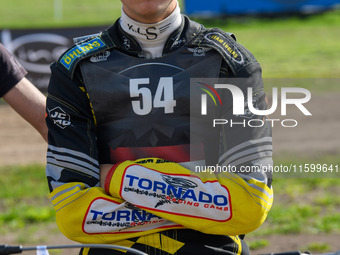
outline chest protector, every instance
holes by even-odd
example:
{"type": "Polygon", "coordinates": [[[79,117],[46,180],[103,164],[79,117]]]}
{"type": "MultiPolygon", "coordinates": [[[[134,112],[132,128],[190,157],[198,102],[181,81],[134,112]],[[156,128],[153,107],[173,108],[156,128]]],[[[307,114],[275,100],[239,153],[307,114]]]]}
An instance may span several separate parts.
{"type": "Polygon", "coordinates": [[[100,163],[114,163],[125,160],[132,160],[145,157],[157,157],[177,162],[185,162],[190,161],[190,78],[205,78],[218,77],[220,70],[222,58],[216,51],[210,50],[197,53],[195,49],[182,48],[182,49],[162,58],[152,59],[143,59],[127,55],[117,50],[103,52],[85,61],[81,62],[80,67],[93,109],[97,124],[97,132],[100,163]]]}

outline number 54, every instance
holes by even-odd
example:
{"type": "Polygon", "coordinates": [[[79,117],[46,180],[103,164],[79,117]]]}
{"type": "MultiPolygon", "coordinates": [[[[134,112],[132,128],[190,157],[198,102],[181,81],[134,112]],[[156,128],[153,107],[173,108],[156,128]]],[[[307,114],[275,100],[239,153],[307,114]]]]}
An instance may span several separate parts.
{"type": "Polygon", "coordinates": [[[133,98],[141,96],[140,98],[132,101],[132,107],[134,111],[137,115],[146,115],[150,113],[153,108],[164,108],[164,113],[166,114],[173,113],[176,105],[176,100],[174,100],[173,81],[173,77],[161,77],[158,84],[154,98],[152,100],[152,94],[150,89],[146,87],[140,87],[140,85],[146,85],[150,84],[150,79],[148,78],[131,79],[129,84],[130,90],[130,97],[133,98]]]}

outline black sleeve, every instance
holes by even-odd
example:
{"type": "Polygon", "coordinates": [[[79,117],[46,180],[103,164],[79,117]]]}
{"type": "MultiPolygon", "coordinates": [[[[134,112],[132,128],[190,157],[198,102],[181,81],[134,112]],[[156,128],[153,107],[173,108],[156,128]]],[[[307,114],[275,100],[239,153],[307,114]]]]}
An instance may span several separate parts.
{"type": "Polygon", "coordinates": [[[239,175],[245,179],[253,178],[264,181],[270,186],[271,180],[271,176],[270,169],[272,165],[272,134],[271,125],[266,116],[261,116],[254,114],[249,110],[248,101],[248,97],[252,97],[252,103],[254,108],[258,110],[263,110],[267,109],[266,95],[265,95],[260,64],[256,60],[246,65],[234,76],[228,78],[226,84],[234,85],[242,91],[244,96],[244,114],[234,114],[234,107],[233,103],[236,98],[228,89],[220,89],[221,93],[224,97],[223,102],[227,102],[223,107],[220,115],[224,124],[220,126],[221,130],[220,135],[220,140],[219,165],[230,166],[234,167],[239,171],[239,175]],[[248,93],[248,88],[252,88],[252,95],[248,93]]]}
{"type": "Polygon", "coordinates": [[[96,130],[95,121],[85,89],[82,86],[79,74],[75,76],[77,78],[71,79],[53,64],[51,68],[52,73],[48,89],[47,104],[47,115],[46,122],[49,130],[48,137],[47,170],[47,174],[51,191],[62,183],[66,183],[74,181],[80,181],[90,186],[96,186],[99,181],[99,171],[98,156],[96,140],[96,130]]]}
{"type": "Polygon", "coordinates": [[[12,54],[7,51],[5,47],[1,44],[0,45],[0,97],[4,96],[7,92],[19,82],[27,73],[27,72],[23,67],[16,59],[12,54]]]}

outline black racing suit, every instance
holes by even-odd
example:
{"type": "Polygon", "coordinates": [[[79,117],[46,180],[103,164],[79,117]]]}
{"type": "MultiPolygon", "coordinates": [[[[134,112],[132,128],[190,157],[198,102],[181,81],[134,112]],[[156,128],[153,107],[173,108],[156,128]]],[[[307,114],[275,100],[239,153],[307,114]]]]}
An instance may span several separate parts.
{"type": "MultiPolygon", "coordinates": [[[[137,41],[121,29],[118,21],[99,36],[92,37],[72,47],[53,65],[47,100],[47,123],[49,130],[49,141],[46,172],[51,192],[51,199],[56,211],[58,227],[69,238],[82,243],[111,243],[136,248],[149,254],[247,254],[248,250],[241,237],[261,225],[270,209],[272,201],[271,178],[263,171],[245,174],[239,171],[242,166],[271,166],[271,127],[266,121],[261,127],[242,125],[249,119],[264,120],[265,116],[254,116],[247,110],[244,115],[234,115],[232,108],[232,95],[218,90],[220,105],[208,104],[208,109],[214,108],[212,117],[191,124],[191,115],[199,113],[201,108],[192,101],[200,102],[201,96],[197,91],[209,91],[205,79],[216,78],[226,78],[246,93],[248,86],[253,88],[253,100],[257,109],[266,109],[260,66],[250,52],[235,41],[233,37],[218,29],[207,29],[184,16],[182,25],[168,39],[161,58],[145,59],[137,41]],[[207,177],[189,170],[203,160],[209,165],[234,166],[238,173],[215,173],[207,177]],[[100,164],[118,164],[106,189],[101,189],[99,183],[99,168],[100,164]],[[212,131],[212,118],[234,120],[234,126],[223,125],[212,131]],[[189,140],[194,131],[198,144],[192,145],[189,140]],[[205,82],[191,82],[193,78],[198,78],[205,82]],[[193,156],[191,150],[200,151],[193,156]],[[196,88],[202,85],[206,90],[196,88]]],[[[125,254],[120,251],[91,249],[83,249],[81,254],[125,254]]]]}

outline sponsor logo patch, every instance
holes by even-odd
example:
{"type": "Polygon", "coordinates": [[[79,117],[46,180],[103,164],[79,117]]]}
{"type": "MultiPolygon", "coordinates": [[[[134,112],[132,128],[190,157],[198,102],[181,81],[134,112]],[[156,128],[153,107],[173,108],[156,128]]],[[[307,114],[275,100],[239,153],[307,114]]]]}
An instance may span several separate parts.
{"type": "Polygon", "coordinates": [[[71,122],[70,115],[65,112],[62,108],[58,107],[57,107],[50,110],[49,111],[48,109],[50,118],[53,120],[53,123],[62,129],[64,129],[69,126],[71,126],[71,122]]]}
{"type": "Polygon", "coordinates": [[[105,198],[98,198],[91,203],[89,207],[83,223],[83,230],[85,233],[92,234],[98,233],[102,234],[107,233],[118,234],[139,231],[145,231],[166,226],[171,227],[175,226],[173,222],[168,221],[164,219],[141,209],[127,202],[121,204],[105,198]]]}
{"type": "Polygon", "coordinates": [[[212,32],[214,33],[208,33],[205,37],[206,39],[219,47],[224,52],[226,52],[230,59],[240,64],[244,63],[244,59],[241,53],[234,44],[231,40],[222,34],[217,32],[212,32]]]}
{"type": "Polygon", "coordinates": [[[123,41],[123,44],[125,48],[125,49],[129,50],[131,47],[131,43],[130,39],[129,39],[125,36],[122,37],[123,41]]]}
{"type": "Polygon", "coordinates": [[[197,48],[188,48],[189,51],[192,52],[194,57],[203,57],[207,54],[206,53],[209,49],[204,48],[200,47],[195,47],[197,48]]]}
{"type": "Polygon", "coordinates": [[[110,56],[110,52],[109,51],[105,51],[103,52],[102,52],[91,57],[90,60],[90,61],[95,63],[98,62],[102,62],[106,61],[109,56],[110,56]]]}
{"type": "Polygon", "coordinates": [[[231,219],[232,214],[231,210],[230,195],[228,189],[220,184],[216,181],[212,181],[203,183],[200,179],[193,176],[181,175],[170,175],[158,172],[154,170],[148,169],[139,165],[132,165],[126,169],[122,188],[120,193],[122,198],[128,201],[133,201],[134,204],[141,208],[150,209],[155,209],[159,211],[164,211],[171,214],[184,215],[199,218],[205,218],[217,221],[226,221],[231,219]]]}
{"type": "Polygon", "coordinates": [[[99,36],[95,38],[90,40],[82,43],[73,47],[67,52],[64,55],[61,59],[60,62],[67,70],[70,70],[75,61],[82,57],[98,50],[106,47],[106,45],[99,36]]]}

